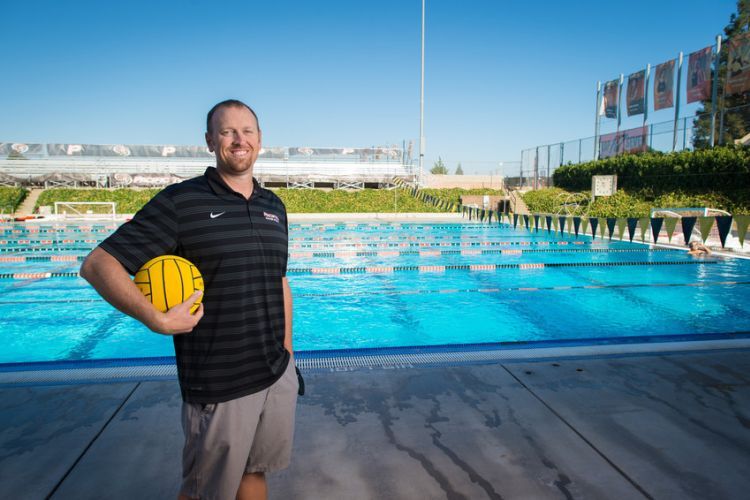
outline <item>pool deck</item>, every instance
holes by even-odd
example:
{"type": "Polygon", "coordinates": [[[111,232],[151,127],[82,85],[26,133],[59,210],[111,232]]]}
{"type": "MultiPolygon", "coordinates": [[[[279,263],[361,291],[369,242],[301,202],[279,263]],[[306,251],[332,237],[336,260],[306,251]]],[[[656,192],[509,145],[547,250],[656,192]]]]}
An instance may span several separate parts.
{"type": "MultiPolygon", "coordinates": [[[[439,366],[311,370],[306,375],[307,394],[299,399],[293,461],[288,470],[269,476],[272,499],[536,499],[569,498],[610,499],[650,498],[665,499],[745,499],[750,488],[750,351],[749,347],[698,351],[567,357],[439,366]]],[[[0,391],[0,498],[19,499],[175,498],[179,482],[182,435],[179,422],[180,396],[175,380],[65,385],[4,386],[0,391]]]]}

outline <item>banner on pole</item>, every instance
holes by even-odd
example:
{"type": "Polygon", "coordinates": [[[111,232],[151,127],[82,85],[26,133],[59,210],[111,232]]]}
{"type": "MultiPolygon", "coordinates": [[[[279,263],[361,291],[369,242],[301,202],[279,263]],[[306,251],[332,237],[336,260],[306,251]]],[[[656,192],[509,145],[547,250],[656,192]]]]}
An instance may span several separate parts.
{"type": "Polygon", "coordinates": [[[606,82],[604,86],[602,103],[603,113],[607,118],[617,118],[618,104],[618,92],[619,80],[611,80],[613,81],[606,82]]]}
{"type": "Polygon", "coordinates": [[[645,69],[637,72],[633,73],[628,76],[627,95],[627,110],[628,116],[643,114],[645,110],[645,69]]]}
{"type": "Polygon", "coordinates": [[[750,90],[750,32],[734,37],[728,42],[728,59],[726,83],[726,94],[733,94],[741,93],[750,90]]]}
{"type": "Polygon", "coordinates": [[[654,72],[654,110],[669,108],[674,106],[674,75],[675,59],[657,65],[654,72]]]}
{"type": "Polygon", "coordinates": [[[687,88],[687,103],[709,99],[711,95],[711,73],[712,47],[710,46],[695,52],[689,54],[687,88]]]}
{"type": "Polygon", "coordinates": [[[645,126],[608,134],[604,134],[600,136],[600,158],[606,158],[618,155],[624,153],[634,153],[647,151],[648,145],[648,126],[645,126]]]}

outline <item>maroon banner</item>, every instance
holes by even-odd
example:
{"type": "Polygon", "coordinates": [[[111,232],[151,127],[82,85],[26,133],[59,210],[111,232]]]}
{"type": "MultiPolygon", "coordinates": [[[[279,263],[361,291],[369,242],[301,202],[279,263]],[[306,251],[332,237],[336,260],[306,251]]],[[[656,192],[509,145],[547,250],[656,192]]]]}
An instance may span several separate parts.
{"type": "Polygon", "coordinates": [[[600,158],[606,158],[625,153],[632,153],[643,152],[647,150],[648,146],[647,135],[648,137],[648,126],[644,126],[636,128],[608,134],[600,135],[600,158]]]}
{"type": "Polygon", "coordinates": [[[750,90],[750,32],[732,38],[728,44],[728,67],[725,90],[727,94],[735,94],[745,92],[750,90]]]}
{"type": "Polygon", "coordinates": [[[658,110],[673,107],[674,103],[673,91],[674,83],[674,72],[675,60],[671,60],[664,63],[657,65],[655,69],[654,86],[654,110],[658,110]]]}
{"type": "Polygon", "coordinates": [[[628,75],[627,98],[627,108],[628,116],[643,114],[645,110],[645,69],[628,75]]]}
{"type": "Polygon", "coordinates": [[[711,73],[712,47],[710,46],[701,50],[691,53],[689,57],[687,85],[687,103],[710,99],[711,93],[711,73]]]}
{"type": "Polygon", "coordinates": [[[602,107],[604,111],[604,115],[608,118],[617,118],[618,108],[618,92],[619,80],[611,80],[613,81],[606,82],[604,86],[603,95],[602,107]]]}

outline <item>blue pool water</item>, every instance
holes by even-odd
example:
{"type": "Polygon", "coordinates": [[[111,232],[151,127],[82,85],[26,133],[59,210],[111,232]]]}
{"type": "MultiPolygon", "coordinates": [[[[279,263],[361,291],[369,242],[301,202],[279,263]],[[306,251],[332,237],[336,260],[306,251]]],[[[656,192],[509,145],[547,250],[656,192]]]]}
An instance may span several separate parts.
{"type": "MultiPolygon", "coordinates": [[[[478,343],[545,341],[665,335],[693,337],[750,333],[750,260],[713,257],[701,260],[687,255],[683,250],[667,250],[624,241],[540,232],[505,225],[468,223],[291,224],[289,279],[295,296],[294,341],[297,350],[312,350],[478,343]],[[543,268],[522,268],[529,264],[545,264],[543,268]]],[[[25,225],[0,227],[0,311],[0,330],[4,340],[0,363],[17,362],[163,356],[173,355],[171,339],[154,333],[110,307],[80,278],[68,276],[46,279],[26,278],[17,273],[75,273],[88,249],[112,231],[111,227],[38,226],[38,232],[30,233],[25,225]]]]}

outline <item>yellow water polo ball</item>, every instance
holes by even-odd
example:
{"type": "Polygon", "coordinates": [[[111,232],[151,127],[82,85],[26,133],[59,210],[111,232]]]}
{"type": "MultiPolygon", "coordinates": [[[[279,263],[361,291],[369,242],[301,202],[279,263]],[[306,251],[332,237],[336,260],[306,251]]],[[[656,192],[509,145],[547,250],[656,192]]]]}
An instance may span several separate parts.
{"type": "MultiPolygon", "coordinates": [[[[164,312],[188,299],[197,290],[204,290],[204,284],[202,276],[196,266],[186,259],[175,255],[163,255],[150,260],[141,267],[135,275],[134,282],[142,292],[159,311],[164,312]]],[[[202,294],[189,311],[193,314],[198,308],[202,299],[202,294]]]]}

